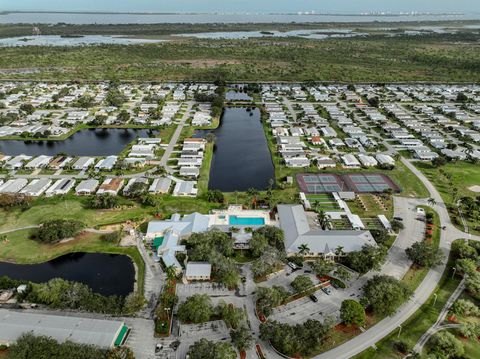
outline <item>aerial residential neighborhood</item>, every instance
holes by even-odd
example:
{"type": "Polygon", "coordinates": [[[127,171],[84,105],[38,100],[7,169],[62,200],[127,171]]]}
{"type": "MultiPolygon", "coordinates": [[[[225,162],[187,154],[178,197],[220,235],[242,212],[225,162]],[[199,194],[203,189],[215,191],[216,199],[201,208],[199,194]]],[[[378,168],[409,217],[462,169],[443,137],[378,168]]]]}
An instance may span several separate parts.
{"type": "Polygon", "coordinates": [[[169,3],[165,1],[41,2],[6,0],[0,11],[0,358],[12,359],[236,359],[293,359],[480,358],[480,79],[479,74],[480,8],[470,2],[405,2],[393,4],[347,0],[338,3],[298,2],[208,2],[203,0],[169,3]]]}

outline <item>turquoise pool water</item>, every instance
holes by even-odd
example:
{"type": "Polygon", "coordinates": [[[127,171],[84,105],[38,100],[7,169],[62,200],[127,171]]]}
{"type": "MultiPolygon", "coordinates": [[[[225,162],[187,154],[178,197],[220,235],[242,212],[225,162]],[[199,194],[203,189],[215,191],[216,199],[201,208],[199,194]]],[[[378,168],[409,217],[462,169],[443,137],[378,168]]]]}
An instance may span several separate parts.
{"type": "Polygon", "coordinates": [[[265,222],[264,218],[256,217],[245,217],[229,216],[229,224],[232,225],[256,226],[260,226],[265,224],[265,222]]]}

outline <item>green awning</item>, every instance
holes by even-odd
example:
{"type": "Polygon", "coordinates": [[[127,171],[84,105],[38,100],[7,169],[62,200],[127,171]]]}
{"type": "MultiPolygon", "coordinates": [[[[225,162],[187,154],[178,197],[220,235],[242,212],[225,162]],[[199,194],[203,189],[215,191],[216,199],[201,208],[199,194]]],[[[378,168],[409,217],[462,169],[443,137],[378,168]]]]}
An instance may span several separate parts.
{"type": "Polygon", "coordinates": [[[120,331],[120,332],[116,339],[114,343],[115,346],[120,346],[124,342],[126,335],[128,331],[128,327],[124,325],[120,331]]]}

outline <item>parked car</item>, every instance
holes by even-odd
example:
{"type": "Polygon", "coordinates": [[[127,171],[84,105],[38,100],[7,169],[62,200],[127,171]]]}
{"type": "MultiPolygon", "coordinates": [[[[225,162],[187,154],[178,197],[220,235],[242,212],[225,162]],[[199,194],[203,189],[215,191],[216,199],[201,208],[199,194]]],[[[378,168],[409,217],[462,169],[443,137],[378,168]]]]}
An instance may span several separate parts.
{"type": "Polygon", "coordinates": [[[300,269],[299,268],[296,264],[292,262],[288,262],[288,266],[289,266],[294,270],[300,269]]]}
{"type": "Polygon", "coordinates": [[[312,301],[316,303],[317,301],[318,303],[318,298],[313,294],[312,293],[309,297],[312,301]]]}
{"type": "Polygon", "coordinates": [[[401,217],[395,217],[392,219],[399,221],[403,221],[403,218],[401,217]]]}

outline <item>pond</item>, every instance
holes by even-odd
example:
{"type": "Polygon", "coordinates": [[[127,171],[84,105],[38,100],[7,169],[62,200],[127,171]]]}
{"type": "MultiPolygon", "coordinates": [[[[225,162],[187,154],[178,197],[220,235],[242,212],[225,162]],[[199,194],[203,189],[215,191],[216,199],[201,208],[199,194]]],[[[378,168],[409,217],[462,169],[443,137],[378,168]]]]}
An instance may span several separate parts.
{"type": "Polygon", "coordinates": [[[21,46],[73,46],[96,45],[106,44],[127,45],[154,43],[158,43],[166,40],[152,39],[130,38],[118,36],[100,35],[92,35],[78,36],[64,37],[56,35],[39,35],[37,36],[28,36],[4,38],[0,38],[0,46],[12,46],[16,47],[21,46]]]}
{"type": "Polygon", "coordinates": [[[173,35],[175,36],[192,37],[203,39],[244,39],[266,37],[279,37],[283,38],[288,37],[298,37],[310,39],[321,40],[331,38],[339,38],[360,36],[364,36],[368,35],[364,33],[354,32],[350,29],[309,29],[305,30],[301,30],[279,31],[275,30],[271,31],[233,31],[211,32],[184,34],[173,35]]]}
{"type": "MultiPolygon", "coordinates": [[[[269,186],[269,182],[275,178],[272,160],[263,128],[260,118],[260,111],[256,108],[249,111],[244,107],[237,108],[227,107],[224,112],[220,125],[216,130],[212,131],[216,137],[214,154],[211,166],[209,184],[209,189],[218,189],[225,192],[244,191],[250,188],[264,190],[269,186]]],[[[197,131],[197,136],[205,136],[209,131],[197,131]]]]}
{"type": "Polygon", "coordinates": [[[60,153],[64,153],[73,156],[102,156],[115,155],[119,153],[131,142],[139,137],[149,137],[149,135],[156,134],[158,131],[147,129],[129,129],[109,128],[107,129],[87,129],[81,130],[64,140],[36,141],[10,140],[0,140],[0,153],[11,156],[23,154],[32,156],[47,155],[54,156],[60,153]]]}
{"type": "Polygon", "coordinates": [[[132,261],[127,255],[119,255],[95,253],[74,253],[65,255],[44,263],[28,265],[7,263],[0,262],[0,276],[6,275],[11,278],[19,280],[26,280],[37,283],[42,283],[54,278],[61,278],[86,284],[95,292],[104,295],[113,295],[126,296],[134,290],[135,274],[135,269],[132,261]]]}

